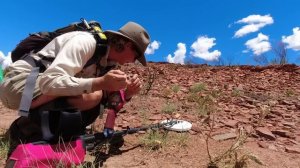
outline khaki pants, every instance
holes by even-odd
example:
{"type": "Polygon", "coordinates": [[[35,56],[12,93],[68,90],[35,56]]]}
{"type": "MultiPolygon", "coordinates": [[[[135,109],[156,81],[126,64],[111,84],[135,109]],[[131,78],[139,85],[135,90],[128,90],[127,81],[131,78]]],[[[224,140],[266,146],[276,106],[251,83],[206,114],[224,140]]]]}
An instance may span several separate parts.
{"type": "MultiPolygon", "coordinates": [[[[26,81],[27,76],[31,73],[32,65],[23,60],[18,60],[6,69],[6,71],[4,75],[4,80],[0,85],[0,98],[3,104],[4,105],[8,108],[13,109],[18,109],[19,107],[22,95],[26,81]]],[[[40,74],[37,78],[37,79],[33,95],[33,99],[41,95],[41,92],[39,88],[38,84],[40,80],[40,74]]]]}

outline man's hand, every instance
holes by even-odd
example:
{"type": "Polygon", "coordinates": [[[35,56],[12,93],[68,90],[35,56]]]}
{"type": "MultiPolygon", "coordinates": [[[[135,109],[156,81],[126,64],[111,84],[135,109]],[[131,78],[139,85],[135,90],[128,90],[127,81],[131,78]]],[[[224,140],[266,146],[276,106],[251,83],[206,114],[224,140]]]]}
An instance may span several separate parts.
{"type": "Polygon", "coordinates": [[[136,94],[138,94],[141,89],[141,80],[139,79],[137,74],[134,74],[133,77],[127,79],[127,88],[125,94],[126,92],[125,96],[126,94],[126,99],[129,99],[136,94]]]}
{"type": "Polygon", "coordinates": [[[113,91],[117,91],[123,89],[125,89],[127,85],[126,78],[127,80],[127,77],[125,73],[119,70],[111,70],[103,76],[101,77],[95,78],[95,80],[93,82],[92,89],[93,91],[102,90],[113,91]]]}

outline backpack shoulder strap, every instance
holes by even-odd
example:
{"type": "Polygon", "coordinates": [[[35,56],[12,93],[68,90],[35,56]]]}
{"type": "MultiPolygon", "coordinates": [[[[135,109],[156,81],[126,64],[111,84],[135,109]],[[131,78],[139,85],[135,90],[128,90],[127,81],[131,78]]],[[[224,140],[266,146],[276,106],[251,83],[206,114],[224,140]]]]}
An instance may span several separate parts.
{"type": "Polygon", "coordinates": [[[91,21],[90,23],[87,23],[85,19],[82,18],[81,20],[83,24],[84,24],[86,28],[94,37],[96,41],[96,49],[94,54],[90,60],[88,60],[88,61],[84,67],[85,68],[93,64],[97,64],[100,60],[103,56],[104,57],[107,52],[108,48],[108,43],[106,35],[104,34],[102,29],[99,23],[91,21]]]}
{"type": "Polygon", "coordinates": [[[22,94],[19,110],[19,115],[22,116],[28,117],[29,113],[29,111],[33,97],[33,94],[37,77],[39,73],[39,67],[33,67],[33,68],[30,73],[26,79],[26,81],[23,93],[22,94]]]}
{"type": "Polygon", "coordinates": [[[99,63],[100,59],[104,57],[106,55],[107,49],[107,45],[104,45],[96,44],[96,49],[93,55],[87,62],[84,66],[83,68],[85,68],[93,64],[95,64],[99,63]]]}

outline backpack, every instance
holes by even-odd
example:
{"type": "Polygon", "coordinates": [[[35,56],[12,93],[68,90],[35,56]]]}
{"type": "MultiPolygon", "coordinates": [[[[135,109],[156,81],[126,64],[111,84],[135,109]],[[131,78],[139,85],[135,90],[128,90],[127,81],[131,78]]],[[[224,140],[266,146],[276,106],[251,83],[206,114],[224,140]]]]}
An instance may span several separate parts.
{"type": "MultiPolygon", "coordinates": [[[[92,33],[96,41],[96,49],[94,54],[86,63],[83,68],[96,63],[97,71],[100,70],[99,74],[96,75],[102,76],[107,72],[115,66],[111,66],[103,67],[99,65],[100,58],[101,58],[106,54],[107,50],[107,39],[101,28],[100,24],[98,22],[92,21],[88,23],[85,19],[81,19],[81,23],[75,23],[65,27],[56,30],[52,32],[42,32],[31,34],[26,38],[19,43],[12,53],[11,56],[13,62],[24,58],[28,56],[33,53],[37,53],[39,51],[44,47],[52,40],[56,37],[65,33],[76,31],[86,31],[92,33]]],[[[74,133],[74,130],[80,130],[80,126],[81,116],[80,112],[73,109],[68,109],[64,112],[65,109],[53,110],[41,110],[35,114],[40,115],[35,118],[42,120],[43,135],[45,140],[49,140],[53,139],[57,140],[57,135],[61,135],[61,132],[56,132],[53,130],[62,130],[63,134],[65,134],[66,140],[78,133],[74,133]],[[52,117],[56,121],[51,123],[61,122],[59,124],[53,124],[59,128],[53,128],[48,124],[52,117]],[[68,126],[72,128],[68,130],[64,130],[65,128],[68,129],[68,126]],[[58,114],[53,116],[52,114],[58,114]]],[[[22,95],[19,110],[19,115],[22,116],[32,118],[28,116],[33,114],[30,111],[30,106],[32,101],[35,84],[39,73],[44,72],[46,68],[41,62],[41,60],[46,60],[52,62],[55,58],[50,58],[40,57],[40,60],[36,60],[31,56],[36,65],[31,70],[30,74],[27,76],[26,81],[22,95]]],[[[81,131],[77,132],[80,133],[81,131]]]]}
{"type": "MultiPolygon", "coordinates": [[[[62,34],[74,31],[86,31],[92,33],[97,43],[96,50],[94,54],[90,60],[88,60],[88,61],[84,67],[86,67],[99,61],[102,56],[104,56],[107,50],[107,38],[105,34],[103,33],[101,25],[97,22],[95,21],[91,21],[88,23],[85,19],[81,18],[81,22],[77,22],[51,32],[40,32],[31,34],[20,42],[12,52],[11,55],[12,62],[14,62],[18,60],[23,58],[26,55],[32,53],[37,53],[43,48],[51,41],[58,36],[62,35],[62,34]]],[[[42,66],[39,64],[37,64],[37,66],[42,66]]],[[[50,60],[48,61],[52,61],[54,60],[50,60]]]]}

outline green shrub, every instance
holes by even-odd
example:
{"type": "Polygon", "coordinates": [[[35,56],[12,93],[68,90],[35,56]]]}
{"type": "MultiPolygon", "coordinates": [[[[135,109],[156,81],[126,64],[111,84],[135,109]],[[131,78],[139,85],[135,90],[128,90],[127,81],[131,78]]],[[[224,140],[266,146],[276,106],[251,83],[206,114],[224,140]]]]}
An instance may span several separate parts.
{"type": "Polygon", "coordinates": [[[1,137],[0,138],[0,157],[2,158],[6,158],[9,148],[9,143],[8,139],[1,137]]]}
{"type": "Polygon", "coordinates": [[[177,106],[175,104],[168,102],[162,107],[162,112],[167,114],[171,114],[175,111],[177,110],[177,106]]]}
{"type": "Polygon", "coordinates": [[[198,83],[194,84],[194,85],[190,87],[190,91],[193,93],[201,92],[202,91],[206,89],[205,84],[201,83],[198,83]]]}
{"type": "Polygon", "coordinates": [[[167,141],[167,131],[161,132],[157,130],[150,130],[141,140],[141,142],[142,146],[150,150],[157,150],[163,147],[163,145],[165,145],[167,141]]]}
{"type": "Polygon", "coordinates": [[[180,90],[180,86],[178,85],[173,85],[171,89],[172,89],[172,91],[176,93],[180,90]]]}

